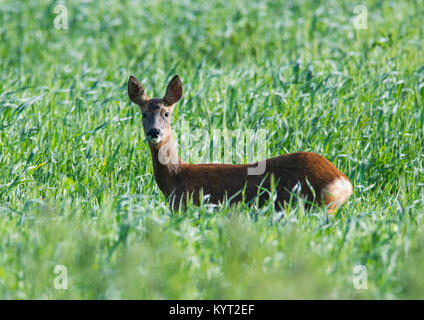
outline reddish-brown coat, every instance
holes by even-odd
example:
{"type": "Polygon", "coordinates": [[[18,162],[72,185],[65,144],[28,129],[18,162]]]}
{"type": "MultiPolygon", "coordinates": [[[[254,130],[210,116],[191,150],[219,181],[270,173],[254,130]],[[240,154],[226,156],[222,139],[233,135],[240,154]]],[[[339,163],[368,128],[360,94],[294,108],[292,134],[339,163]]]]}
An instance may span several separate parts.
{"type": "MultiPolygon", "coordinates": [[[[199,206],[201,189],[204,195],[209,195],[208,202],[217,204],[223,201],[226,197],[233,202],[241,201],[243,197],[247,202],[259,194],[259,205],[263,204],[268,198],[269,192],[261,192],[260,187],[270,191],[271,185],[271,177],[273,177],[277,193],[276,206],[289,202],[291,194],[296,185],[300,184],[299,194],[312,202],[328,205],[336,200],[333,196],[322,191],[337,178],[343,177],[347,180],[349,179],[329,161],[320,155],[310,152],[299,152],[266,159],[266,169],[263,175],[248,175],[248,167],[257,167],[258,163],[234,165],[230,164],[186,164],[178,158],[178,163],[163,165],[158,158],[158,147],[151,146],[155,177],[159,187],[166,197],[170,199],[174,209],[178,208],[181,200],[184,205],[188,193],[192,195],[194,204],[199,206]]],[[[336,202],[329,206],[330,211],[336,208],[336,202]]],[[[172,142],[166,142],[168,148],[173,148],[172,142]]],[[[175,149],[169,152],[176,152],[175,149]]]]}

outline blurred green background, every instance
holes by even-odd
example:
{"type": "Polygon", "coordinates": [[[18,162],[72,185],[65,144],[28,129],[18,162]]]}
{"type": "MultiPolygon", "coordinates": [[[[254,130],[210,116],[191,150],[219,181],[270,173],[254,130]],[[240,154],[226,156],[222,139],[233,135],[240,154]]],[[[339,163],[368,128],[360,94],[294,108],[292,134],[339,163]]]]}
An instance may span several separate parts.
{"type": "MultiPolygon", "coordinates": [[[[0,1],[0,298],[7,299],[247,299],[362,298],[383,299],[424,298],[423,247],[424,192],[423,142],[424,126],[424,66],[423,43],[424,1],[364,1],[357,3],[338,1],[245,1],[241,0],[179,1],[0,1]],[[324,210],[304,211],[300,205],[289,206],[284,212],[276,212],[271,202],[261,209],[243,204],[233,207],[190,206],[186,212],[172,214],[154,180],[150,155],[141,127],[141,115],[127,97],[126,82],[131,73],[141,80],[149,96],[162,96],[169,78],[178,72],[183,82],[184,95],[173,113],[175,134],[187,136],[176,119],[187,121],[192,129],[267,130],[267,157],[297,151],[313,151],[325,156],[352,180],[356,192],[338,213],[329,217],[324,210]],[[56,265],[66,266],[68,278],[67,289],[55,289],[56,265]],[[366,8],[367,29],[355,29],[358,4],[366,8]],[[356,289],[356,266],[366,267],[363,289],[356,289]],[[67,29],[55,28],[55,24],[66,25],[67,29]]],[[[189,160],[195,156],[186,151],[179,156],[189,160]]]]}

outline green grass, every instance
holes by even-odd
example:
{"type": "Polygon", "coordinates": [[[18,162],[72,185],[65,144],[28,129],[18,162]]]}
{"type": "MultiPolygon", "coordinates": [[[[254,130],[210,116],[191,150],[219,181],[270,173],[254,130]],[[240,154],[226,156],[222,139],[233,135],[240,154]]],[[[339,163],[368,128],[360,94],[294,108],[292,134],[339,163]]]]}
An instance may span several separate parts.
{"type": "MultiPolygon", "coordinates": [[[[368,9],[368,30],[353,29],[354,6],[340,1],[271,1],[213,0],[202,3],[186,1],[67,1],[69,30],[58,30],[53,27],[55,1],[1,1],[0,13],[0,298],[7,299],[96,299],[119,298],[170,299],[397,298],[424,298],[424,237],[423,230],[424,208],[424,39],[423,35],[424,1],[361,1],[368,9]],[[264,129],[267,133],[267,157],[298,151],[313,151],[325,156],[352,180],[356,192],[337,214],[329,217],[323,210],[304,211],[300,205],[289,206],[285,212],[276,212],[270,203],[262,209],[247,206],[189,207],[186,212],[172,214],[154,180],[149,150],[142,131],[140,113],[127,97],[126,82],[130,73],[141,79],[149,96],[162,96],[168,79],[177,72],[183,80],[184,94],[173,115],[174,131],[185,138],[188,133],[180,128],[181,118],[189,124],[192,133],[195,129],[264,129]],[[56,265],[68,267],[69,289],[57,291],[54,287],[56,265]],[[356,265],[367,267],[367,290],[356,290],[352,282],[356,265]]],[[[186,150],[180,157],[194,161],[196,156],[186,150]]]]}

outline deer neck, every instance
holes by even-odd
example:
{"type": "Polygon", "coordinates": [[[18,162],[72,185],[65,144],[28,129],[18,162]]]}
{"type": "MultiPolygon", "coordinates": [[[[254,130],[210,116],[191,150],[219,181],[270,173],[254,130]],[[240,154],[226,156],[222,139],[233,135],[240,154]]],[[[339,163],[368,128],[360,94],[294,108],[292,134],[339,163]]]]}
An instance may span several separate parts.
{"type": "Polygon", "coordinates": [[[181,164],[184,163],[178,156],[178,152],[175,146],[172,137],[172,133],[163,141],[158,144],[154,144],[151,142],[149,142],[149,146],[151,151],[154,173],[156,181],[159,187],[166,197],[170,195],[175,188],[176,182],[176,178],[178,174],[181,170],[181,164]]]}

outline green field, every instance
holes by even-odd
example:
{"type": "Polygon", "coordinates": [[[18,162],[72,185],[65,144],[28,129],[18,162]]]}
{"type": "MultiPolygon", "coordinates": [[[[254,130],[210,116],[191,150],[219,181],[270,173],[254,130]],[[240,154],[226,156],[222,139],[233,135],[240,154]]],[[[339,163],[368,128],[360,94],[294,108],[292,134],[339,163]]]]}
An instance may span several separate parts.
{"type": "MultiPolygon", "coordinates": [[[[424,1],[364,1],[353,5],[340,1],[244,1],[240,0],[178,1],[64,1],[68,21],[58,19],[64,12],[56,1],[30,1],[0,0],[0,299],[225,299],[346,298],[361,299],[424,298],[424,160],[424,1]],[[141,113],[128,99],[126,84],[131,73],[141,80],[149,96],[161,97],[172,74],[180,74],[185,93],[173,112],[174,132],[187,140],[197,128],[211,132],[215,129],[266,131],[266,157],[299,151],[313,151],[326,157],[351,179],[355,189],[353,197],[333,216],[322,209],[306,211],[297,203],[280,212],[270,202],[262,209],[248,204],[190,207],[184,212],[172,213],[155,182],[150,155],[141,124],[141,113]],[[367,29],[354,28],[356,4],[367,8],[367,29]],[[66,266],[68,281],[66,288],[62,272],[54,273],[57,266],[66,266]],[[189,124],[189,131],[180,128],[181,118],[189,124]],[[55,21],[67,25],[67,29],[55,28],[55,21]],[[359,269],[361,288],[357,289],[359,269]]],[[[186,149],[180,157],[196,163],[196,154],[186,149]]]]}

